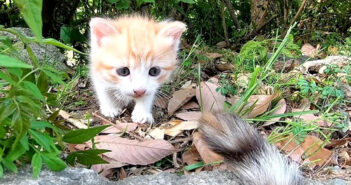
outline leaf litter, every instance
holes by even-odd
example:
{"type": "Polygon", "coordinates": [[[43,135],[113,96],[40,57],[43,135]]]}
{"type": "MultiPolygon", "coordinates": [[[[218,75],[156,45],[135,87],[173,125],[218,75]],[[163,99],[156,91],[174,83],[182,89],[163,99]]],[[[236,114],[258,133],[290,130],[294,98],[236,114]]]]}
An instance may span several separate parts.
{"type": "MultiPolygon", "coordinates": [[[[111,152],[101,154],[102,158],[110,163],[94,165],[91,168],[105,176],[111,176],[116,172],[123,170],[123,178],[132,174],[131,170],[137,168],[144,174],[153,173],[157,171],[175,171],[183,169],[190,165],[197,165],[195,172],[212,169],[205,165],[223,161],[223,157],[210,150],[196,130],[199,126],[197,121],[201,116],[201,111],[207,112],[212,111],[225,111],[224,104],[234,104],[241,97],[231,96],[224,96],[216,90],[221,86],[216,75],[207,81],[203,81],[198,85],[194,84],[192,80],[187,80],[179,90],[172,90],[172,98],[159,97],[155,103],[158,111],[164,111],[167,118],[150,126],[131,123],[126,115],[130,114],[127,109],[125,114],[114,123],[110,120],[100,118],[99,124],[108,124],[113,125],[101,132],[94,140],[96,148],[110,150],[111,152]]],[[[247,104],[242,107],[248,112],[242,118],[253,119],[261,115],[270,116],[292,114],[288,117],[279,117],[266,120],[262,123],[266,130],[261,131],[266,134],[287,121],[296,119],[314,123],[327,128],[332,125],[321,118],[321,113],[296,115],[293,113],[315,109],[312,103],[305,99],[296,107],[296,102],[292,102],[286,94],[275,93],[274,88],[270,87],[268,91],[258,91],[247,100],[247,104]]],[[[289,136],[287,140],[282,141],[277,144],[281,151],[304,166],[317,169],[332,163],[332,158],[337,148],[338,164],[350,167],[350,141],[348,137],[339,140],[335,139],[325,142],[314,135],[307,134],[304,140],[297,142],[289,136]]],[[[296,69],[300,69],[300,74],[307,73],[314,64],[322,67],[327,64],[321,62],[312,62],[298,66],[290,72],[296,73],[296,69]]],[[[82,145],[70,145],[70,151],[91,149],[93,147],[90,141],[82,145]]],[[[250,74],[242,73],[241,79],[244,83],[238,87],[246,89],[250,74]]],[[[213,53],[213,60],[223,57],[213,53]]],[[[350,107],[345,111],[351,114],[350,107]]],[[[266,85],[261,84],[260,90],[266,85]]],[[[82,119],[76,119],[86,124],[82,119]]],[[[223,164],[218,168],[225,168],[223,164]]],[[[339,65],[345,65],[341,61],[339,65]]],[[[184,173],[191,173],[185,170],[184,173]]]]}

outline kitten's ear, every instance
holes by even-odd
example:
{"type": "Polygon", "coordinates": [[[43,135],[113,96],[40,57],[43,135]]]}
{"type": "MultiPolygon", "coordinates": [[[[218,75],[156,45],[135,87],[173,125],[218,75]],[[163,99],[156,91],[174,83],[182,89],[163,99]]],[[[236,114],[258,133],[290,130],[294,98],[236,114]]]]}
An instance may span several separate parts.
{"type": "Polygon", "coordinates": [[[102,42],[102,41],[105,37],[113,35],[119,33],[119,31],[112,25],[110,20],[101,18],[92,18],[89,24],[90,26],[90,30],[92,46],[101,46],[102,42]]]}
{"type": "Polygon", "coordinates": [[[183,23],[179,21],[173,21],[175,22],[171,22],[161,23],[161,28],[159,32],[159,35],[172,38],[174,43],[173,45],[178,49],[178,45],[179,45],[180,38],[182,34],[186,29],[186,25],[183,23]]]}

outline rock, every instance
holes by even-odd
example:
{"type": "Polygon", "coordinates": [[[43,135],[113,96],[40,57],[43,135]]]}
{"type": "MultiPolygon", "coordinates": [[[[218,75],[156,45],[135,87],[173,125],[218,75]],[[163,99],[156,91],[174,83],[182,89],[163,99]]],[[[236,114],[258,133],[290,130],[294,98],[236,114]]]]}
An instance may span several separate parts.
{"type": "MultiPolygon", "coordinates": [[[[31,43],[29,45],[33,51],[34,54],[38,59],[40,63],[45,63],[55,67],[58,70],[63,71],[65,71],[69,68],[64,64],[65,58],[66,60],[65,55],[61,53],[59,49],[54,46],[50,45],[43,44],[31,43]]],[[[0,32],[0,36],[8,36],[12,41],[14,46],[18,51],[22,60],[27,62],[30,63],[31,61],[26,49],[25,49],[24,45],[18,38],[13,35],[6,32],[0,32]]],[[[13,29],[17,30],[18,31],[22,34],[29,37],[33,37],[33,34],[29,28],[14,27],[13,29]]]]}
{"type": "Polygon", "coordinates": [[[92,170],[83,168],[68,168],[63,171],[59,172],[53,172],[47,169],[43,169],[40,174],[40,176],[36,179],[33,178],[31,169],[28,165],[27,167],[22,167],[17,174],[6,172],[4,176],[0,180],[0,184],[13,185],[94,185],[111,185],[116,184],[105,179],[100,176],[92,170]]]}
{"type": "MultiPolygon", "coordinates": [[[[61,172],[52,172],[47,169],[43,169],[39,178],[35,179],[32,176],[30,167],[28,166],[20,169],[17,174],[7,172],[0,180],[0,184],[13,185],[136,185],[134,184],[143,185],[153,185],[157,184],[164,185],[225,185],[229,184],[234,185],[238,185],[237,179],[234,174],[228,171],[211,171],[207,172],[205,171],[198,173],[193,173],[189,175],[177,176],[179,175],[165,172],[153,175],[137,176],[130,177],[120,181],[110,181],[100,176],[92,170],[83,168],[68,168],[61,172]]],[[[307,180],[303,183],[306,185],[344,185],[349,182],[339,179],[334,179],[332,180],[328,180],[323,183],[311,180],[307,180]]]]}

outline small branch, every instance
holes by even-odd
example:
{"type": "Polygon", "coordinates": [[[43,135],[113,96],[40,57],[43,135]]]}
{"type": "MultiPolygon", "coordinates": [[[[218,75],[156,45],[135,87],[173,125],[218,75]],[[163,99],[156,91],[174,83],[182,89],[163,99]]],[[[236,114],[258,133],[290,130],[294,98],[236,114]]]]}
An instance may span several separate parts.
{"type": "Polygon", "coordinates": [[[282,32],[281,37],[284,37],[286,35],[287,31],[296,21],[301,15],[303,12],[303,11],[305,8],[308,0],[303,0],[303,1],[300,6],[297,13],[296,14],[292,20],[287,28],[282,32]]]}
{"type": "Polygon", "coordinates": [[[173,163],[174,167],[179,168],[180,166],[177,161],[177,152],[174,152],[173,155],[173,163]]]}
{"type": "Polygon", "coordinates": [[[88,128],[88,126],[80,121],[80,120],[72,118],[71,119],[71,115],[67,112],[62,110],[60,110],[58,114],[63,118],[72,124],[76,127],[80,129],[84,129],[88,128]]]}
{"type": "Polygon", "coordinates": [[[226,5],[227,7],[231,17],[234,23],[237,28],[240,28],[240,26],[238,22],[238,20],[235,13],[233,6],[230,0],[223,0],[223,1],[226,5]]]}
{"type": "Polygon", "coordinates": [[[278,16],[279,15],[275,15],[273,16],[268,20],[262,24],[261,24],[258,26],[257,26],[255,30],[254,30],[242,39],[241,42],[244,41],[245,41],[249,39],[256,34],[262,29],[265,27],[263,26],[265,26],[278,16]]]}
{"type": "Polygon", "coordinates": [[[168,141],[172,144],[181,142],[185,142],[192,141],[193,140],[192,136],[189,136],[189,137],[177,139],[170,141],[168,141]]]}
{"type": "Polygon", "coordinates": [[[226,41],[227,46],[229,46],[229,40],[228,35],[227,28],[225,20],[225,15],[224,11],[225,7],[224,8],[224,4],[222,1],[221,6],[221,11],[222,25],[225,38],[225,43],[226,41]]]}
{"type": "MultiPolygon", "coordinates": [[[[124,130],[126,129],[124,128],[123,128],[117,125],[105,118],[101,116],[96,113],[92,113],[93,116],[99,119],[108,124],[113,126],[119,130],[123,131],[124,130]]],[[[126,131],[124,132],[135,138],[141,141],[145,140],[144,139],[144,138],[141,137],[135,133],[131,131],[130,132],[126,131]]]]}

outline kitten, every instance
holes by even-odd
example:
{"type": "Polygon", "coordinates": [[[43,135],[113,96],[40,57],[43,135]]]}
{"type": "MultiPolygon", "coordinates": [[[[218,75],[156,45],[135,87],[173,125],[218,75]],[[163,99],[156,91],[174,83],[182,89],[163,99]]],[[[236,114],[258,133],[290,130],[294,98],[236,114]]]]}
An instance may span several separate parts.
{"type": "Polygon", "coordinates": [[[153,123],[152,109],[154,97],[160,85],[167,81],[177,66],[177,53],[181,35],[186,29],[186,25],[178,21],[173,21],[157,22],[151,19],[140,16],[125,16],[116,19],[94,18],[90,21],[91,46],[90,59],[90,75],[99,103],[101,113],[105,116],[110,117],[114,117],[119,115],[124,107],[134,100],[135,106],[132,115],[132,121],[140,123],[153,123]]]}

